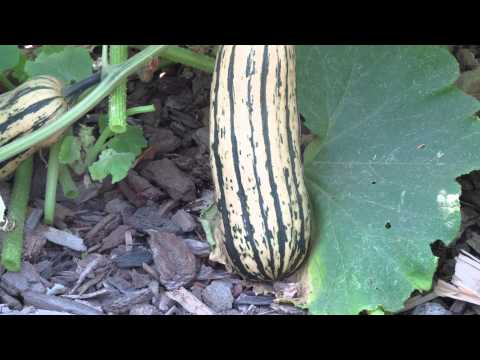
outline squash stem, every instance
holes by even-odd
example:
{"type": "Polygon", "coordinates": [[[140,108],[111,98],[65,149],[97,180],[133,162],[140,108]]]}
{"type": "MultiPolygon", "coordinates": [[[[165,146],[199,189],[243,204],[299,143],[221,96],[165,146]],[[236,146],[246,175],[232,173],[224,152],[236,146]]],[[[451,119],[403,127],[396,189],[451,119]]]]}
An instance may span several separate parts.
{"type": "MultiPolygon", "coordinates": [[[[127,93],[126,80],[124,80],[112,93],[109,97],[109,126],[111,131],[116,134],[125,133],[127,126],[127,115],[126,111],[127,93]]],[[[113,65],[123,64],[128,58],[128,45],[110,45],[110,63],[113,65]]]]}

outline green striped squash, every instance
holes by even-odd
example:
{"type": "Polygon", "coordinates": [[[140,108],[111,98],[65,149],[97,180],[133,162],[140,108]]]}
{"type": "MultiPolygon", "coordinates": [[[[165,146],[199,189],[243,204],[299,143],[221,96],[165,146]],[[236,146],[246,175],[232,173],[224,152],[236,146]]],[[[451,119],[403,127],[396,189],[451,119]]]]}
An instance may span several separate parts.
{"type": "Polygon", "coordinates": [[[240,274],[247,278],[261,280],[278,280],[290,275],[300,267],[309,249],[310,229],[309,201],[304,182],[301,156],[299,118],[296,99],[295,47],[291,45],[224,45],[219,48],[212,84],[210,123],[210,151],[212,171],[217,203],[219,209],[223,236],[216,242],[221,246],[229,264],[240,274]]]}
{"type": "MultiPolygon", "coordinates": [[[[53,120],[66,111],[68,107],[67,101],[63,94],[63,86],[62,82],[51,76],[38,76],[27,81],[16,88],[6,93],[0,95],[0,146],[4,145],[22,136],[39,128],[53,120]]],[[[46,141],[31,148],[11,159],[0,162],[0,179],[10,176],[21,162],[36,152],[39,148],[49,146],[57,140],[60,132],[46,141]]]]}

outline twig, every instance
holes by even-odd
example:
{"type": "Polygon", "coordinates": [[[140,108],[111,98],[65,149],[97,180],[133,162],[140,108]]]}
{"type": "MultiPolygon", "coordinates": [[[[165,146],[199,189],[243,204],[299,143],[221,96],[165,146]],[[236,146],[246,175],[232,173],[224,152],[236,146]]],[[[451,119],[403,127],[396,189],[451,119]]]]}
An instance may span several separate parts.
{"type": "Polygon", "coordinates": [[[85,239],[88,240],[94,239],[92,238],[109,223],[117,217],[117,215],[115,214],[108,214],[101,220],[85,235],[85,239]]]}
{"type": "Polygon", "coordinates": [[[68,294],[73,294],[77,289],[83,282],[88,275],[93,271],[100,261],[101,257],[99,256],[87,265],[80,275],[75,285],[68,294]]]}
{"type": "Polygon", "coordinates": [[[80,300],[93,298],[102,295],[107,294],[110,292],[109,290],[104,288],[105,289],[100,289],[100,290],[85,294],[71,295],[62,295],[63,298],[76,299],[80,299],[80,300]]]}
{"type": "Polygon", "coordinates": [[[156,270],[152,268],[152,267],[145,263],[142,263],[142,268],[150,275],[156,280],[160,282],[160,280],[159,276],[156,271],[156,270]]]}

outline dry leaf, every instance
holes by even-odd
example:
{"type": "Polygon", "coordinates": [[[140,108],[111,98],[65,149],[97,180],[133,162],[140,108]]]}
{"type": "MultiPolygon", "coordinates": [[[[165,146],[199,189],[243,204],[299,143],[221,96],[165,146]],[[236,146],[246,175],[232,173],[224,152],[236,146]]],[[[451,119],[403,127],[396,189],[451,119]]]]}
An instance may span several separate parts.
{"type": "Polygon", "coordinates": [[[440,279],[437,283],[434,290],[437,295],[464,301],[478,305],[480,305],[480,260],[472,255],[464,251],[462,251],[456,259],[455,272],[450,284],[440,279]]]}

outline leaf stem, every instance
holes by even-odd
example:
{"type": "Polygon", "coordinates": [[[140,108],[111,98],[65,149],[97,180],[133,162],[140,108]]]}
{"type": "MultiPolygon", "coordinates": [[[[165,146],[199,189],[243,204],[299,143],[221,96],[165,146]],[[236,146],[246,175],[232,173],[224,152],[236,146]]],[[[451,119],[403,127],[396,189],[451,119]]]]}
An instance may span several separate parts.
{"type": "Polygon", "coordinates": [[[105,127],[105,128],[95,143],[91,148],[87,150],[85,161],[83,165],[82,173],[85,172],[88,167],[95,162],[95,161],[99,154],[104,148],[107,141],[110,137],[114,135],[114,134],[110,129],[109,127],[105,127]]]}
{"type": "Polygon", "coordinates": [[[59,172],[59,154],[61,146],[62,141],[61,139],[50,147],[47,174],[46,188],[44,208],[44,222],[48,225],[52,225],[54,221],[55,210],[56,200],[56,194],[58,182],[59,172]]]}
{"type": "Polygon", "coordinates": [[[206,55],[198,54],[188,49],[183,48],[176,46],[171,46],[162,54],[162,58],[194,68],[210,73],[213,73],[215,66],[215,59],[206,55]]]}
{"type": "MultiPolygon", "coordinates": [[[[213,73],[215,66],[215,59],[209,56],[196,53],[191,50],[177,46],[171,46],[159,57],[172,63],[179,63],[197,69],[208,72],[209,73],[213,73]]],[[[131,45],[138,49],[142,49],[146,48],[146,45],[131,45]]],[[[159,64],[163,67],[170,65],[168,63],[166,64],[159,64]]]]}
{"type": "Polygon", "coordinates": [[[127,109],[126,113],[128,117],[144,113],[155,112],[156,110],[154,106],[155,105],[147,105],[145,106],[140,106],[134,107],[127,109]]]}

